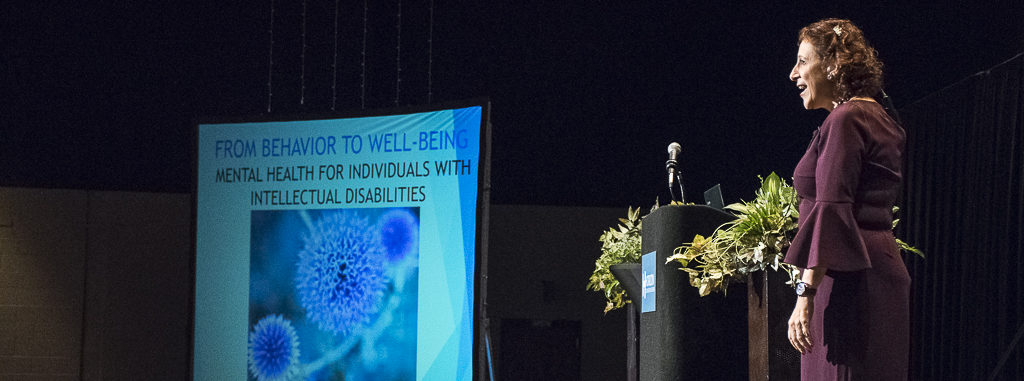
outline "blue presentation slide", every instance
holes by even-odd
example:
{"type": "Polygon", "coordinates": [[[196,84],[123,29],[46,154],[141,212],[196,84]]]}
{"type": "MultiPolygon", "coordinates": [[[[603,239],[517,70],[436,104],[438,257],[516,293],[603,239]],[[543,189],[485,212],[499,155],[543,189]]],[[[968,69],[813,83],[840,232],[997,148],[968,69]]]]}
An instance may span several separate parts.
{"type": "Polygon", "coordinates": [[[195,296],[193,365],[195,380],[472,380],[476,269],[478,261],[478,209],[480,205],[481,137],[485,113],[482,105],[417,113],[333,119],[201,124],[197,126],[195,296]]]}

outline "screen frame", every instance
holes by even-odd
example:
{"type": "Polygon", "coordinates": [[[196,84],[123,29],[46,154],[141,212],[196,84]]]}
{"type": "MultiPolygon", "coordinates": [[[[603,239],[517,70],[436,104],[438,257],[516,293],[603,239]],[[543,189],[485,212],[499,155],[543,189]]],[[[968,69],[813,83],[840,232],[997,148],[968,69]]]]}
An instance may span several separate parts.
{"type": "Polygon", "coordinates": [[[317,120],[393,116],[474,107],[481,107],[479,152],[477,177],[476,224],[474,270],[472,369],[472,379],[482,381],[488,378],[487,350],[486,345],[489,334],[489,322],[486,309],[487,269],[490,199],[491,184],[490,180],[491,164],[492,126],[490,120],[490,102],[487,97],[425,105],[366,110],[355,110],[333,113],[310,113],[275,115],[199,117],[192,120],[192,157],[191,222],[190,231],[191,239],[190,284],[188,320],[189,331],[188,346],[189,379],[195,380],[195,331],[197,256],[198,222],[199,150],[200,125],[207,124],[276,122],[313,121],[317,120]]]}

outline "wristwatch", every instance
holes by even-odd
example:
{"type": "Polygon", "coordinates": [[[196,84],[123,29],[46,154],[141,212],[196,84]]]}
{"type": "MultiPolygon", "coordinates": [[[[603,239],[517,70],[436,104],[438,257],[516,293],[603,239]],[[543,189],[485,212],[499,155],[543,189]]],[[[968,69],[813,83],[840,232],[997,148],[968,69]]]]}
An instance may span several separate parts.
{"type": "Polygon", "coordinates": [[[796,295],[799,297],[803,296],[808,297],[814,296],[816,292],[816,289],[811,287],[807,282],[799,281],[796,286],[796,295]]]}

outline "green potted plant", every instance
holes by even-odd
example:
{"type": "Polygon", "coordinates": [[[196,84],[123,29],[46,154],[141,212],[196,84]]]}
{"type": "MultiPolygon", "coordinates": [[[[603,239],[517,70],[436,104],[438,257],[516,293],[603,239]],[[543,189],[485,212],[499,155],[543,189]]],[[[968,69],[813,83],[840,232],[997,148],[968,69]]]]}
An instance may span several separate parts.
{"type": "MultiPolygon", "coordinates": [[[[595,269],[588,282],[587,289],[602,292],[606,299],[605,313],[624,306],[630,302],[629,294],[633,294],[637,291],[630,292],[626,291],[638,286],[635,277],[631,275],[634,271],[639,271],[639,265],[641,258],[641,240],[642,222],[639,208],[628,207],[626,218],[619,218],[620,224],[607,230],[600,235],[599,240],[602,244],[601,254],[595,263],[595,269]]],[[[656,201],[651,211],[657,210],[658,205],[656,201]]]]}
{"type": "MultiPolygon", "coordinates": [[[[768,269],[785,271],[790,279],[786,283],[795,286],[798,274],[796,268],[782,262],[785,250],[796,233],[799,214],[799,201],[794,189],[773,172],[761,180],[761,187],[756,191],[754,200],[727,205],[725,209],[734,212],[736,219],[722,225],[709,237],[695,236],[692,242],[678,247],[667,260],[679,262],[681,270],[688,273],[690,284],[698,289],[700,296],[706,296],[713,292],[726,293],[729,284],[735,282],[745,282],[749,274],[768,269]]],[[[897,239],[897,243],[905,251],[924,257],[922,252],[897,239]]],[[[893,221],[893,228],[898,223],[899,219],[893,221]]]]}

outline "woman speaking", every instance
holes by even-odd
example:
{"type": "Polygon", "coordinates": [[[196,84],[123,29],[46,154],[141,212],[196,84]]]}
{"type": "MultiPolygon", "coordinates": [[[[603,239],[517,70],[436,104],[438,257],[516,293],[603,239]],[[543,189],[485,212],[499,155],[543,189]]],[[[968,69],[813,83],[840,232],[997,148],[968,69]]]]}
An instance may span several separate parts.
{"type": "Polygon", "coordinates": [[[908,375],[909,327],[909,276],[892,233],[892,208],[900,192],[904,131],[872,97],[881,91],[882,65],[861,31],[848,20],[827,19],[806,26],[799,33],[797,59],[789,77],[795,83],[806,109],[825,109],[830,113],[814,134],[806,152],[794,170],[793,184],[800,198],[800,225],[784,261],[801,269],[797,301],[789,321],[788,339],[801,354],[801,374],[803,380],[906,380],[908,375]]]}

